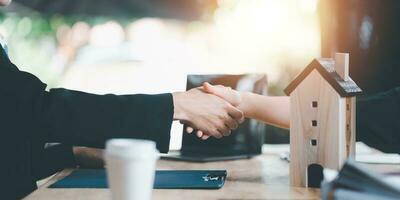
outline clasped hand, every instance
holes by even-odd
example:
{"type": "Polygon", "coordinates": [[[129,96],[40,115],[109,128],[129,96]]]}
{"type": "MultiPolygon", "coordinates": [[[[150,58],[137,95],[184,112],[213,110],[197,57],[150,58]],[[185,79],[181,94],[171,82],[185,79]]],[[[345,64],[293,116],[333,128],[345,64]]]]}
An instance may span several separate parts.
{"type": "Polygon", "coordinates": [[[181,92],[173,93],[174,109],[174,120],[178,120],[182,123],[187,125],[188,127],[186,131],[191,134],[195,129],[198,137],[204,140],[212,136],[216,138],[221,138],[224,136],[229,136],[232,130],[236,129],[240,124],[244,122],[244,115],[242,111],[237,108],[240,103],[240,95],[235,91],[229,88],[222,86],[213,86],[204,82],[203,87],[195,88],[185,92],[181,92]]]}

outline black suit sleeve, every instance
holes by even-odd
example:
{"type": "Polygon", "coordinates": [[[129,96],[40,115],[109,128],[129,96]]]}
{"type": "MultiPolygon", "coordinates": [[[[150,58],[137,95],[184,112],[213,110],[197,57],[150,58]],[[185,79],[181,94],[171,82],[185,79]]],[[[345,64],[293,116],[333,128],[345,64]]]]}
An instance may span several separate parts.
{"type": "Polygon", "coordinates": [[[96,147],[103,147],[107,139],[114,138],[133,138],[153,140],[157,143],[157,148],[162,152],[167,152],[169,147],[170,133],[171,124],[173,119],[173,100],[171,94],[146,95],[141,94],[133,95],[98,95],[64,89],[53,89],[49,91],[45,90],[46,86],[37,78],[31,74],[20,71],[10,62],[2,62],[5,63],[0,69],[0,90],[4,96],[2,99],[3,115],[8,115],[4,122],[9,121],[10,132],[19,132],[19,134],[8,134],[9,138],[30,138],[34,141],[41,137],[45,142],[55,142],[73,145],[96,147]],[[17,131],[16,127],[21,130],[17,131]]]}
{"type": "Polygon", "coordinates": [[[385,152],[400,153],[400,86],[387,92],[382,93],[362,99],[357,102],[357,140],[361,140],[368,145],[376,148],[385,152]]]}
{"type": "Polygon", "coordinates": [[[97,147],[103,147],[105,140],[112,138],[132,138],[147,139],[155,141],[159,150],[163,152],[167,152],[169,147],[170,131],[173,114],[173,106],[171,94],[148,95],[126,95],[122,96],[112,95],[97,95],[63,89],[54,89],[47,92],[43,92],[37,100],[36,105],[35,118],[37,122],[39,132],[45,133],[50,142],[59,142],[68,144],[97,147]]]}
{"type": "Polygon", "coordinates": [[[38,143],[31,143],[32,167],[31,166],[32,173],[32,177],[37,181],[47,177],[53,174],[66,168],[74,168],[77,166],[75,160],[75,159],[71,145],[59,144],[55,144],[46,146],[42,142],[38,143]]]}

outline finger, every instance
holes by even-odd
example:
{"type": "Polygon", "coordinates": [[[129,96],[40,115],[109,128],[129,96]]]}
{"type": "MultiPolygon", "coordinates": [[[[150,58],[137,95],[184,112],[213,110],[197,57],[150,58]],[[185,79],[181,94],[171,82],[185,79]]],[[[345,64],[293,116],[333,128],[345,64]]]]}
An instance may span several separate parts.
{"type": "Polygon", "coordinates": [[[190,134],[191,133],[195,130],[191,127],[189,126],[186,127],[186,132],[190,134]]]}
{"type": "Polygon", "coordinates": [[[238,106],[240,103],[240,97],[238,93],[230,88],[231,87],[220,86],[222,85],[216,86],[214,86],[206,82],[204,83],[203,84],[204,92],[206,92],[217,96],[223,99],[231,104],[235,106],[238,106]]]}
{"type": "Polygon", "coordinates": [[[222,126],[218,126],[218,132],[223,136],[229,136],[231,131],[231,129],[230,129],[224,124],[220,125],[222,126]]]}
{"type": "Polygon", "coordinates": [[[209,135],[210,135],[214,137],[219,139],[223,137],[223,135],[221,131],[217,129],[215,129],[215,130],[210,132],[209,135]]]}
{"type": "Polygon", "coordinates": [[[204,82],[203,85],[203,89],[207,92],[213,94],[215,94],[216,90],[215,91],[215,86],[212,85],[207,82],[204,82]]]}
{"type": "Polygon", "coordinates": [[[200,138],[203,140],[207,140],[210,136],[208,135],[204,135],[200,138]]]}
{"type": "Polygon", "coordinates": [[[205,92],[205,88],[202,86],[196,88],[199,89],[201,91],[205,92]]]}
{"type": "Polygon", "coordinates": [[[207,82],[203,83],[203,89],[207,92],[213,94],[222,98],[227,97],[230,95],[226,92],[226,87],[222,85],[215,85],[217,86],[212,85],[207,82]]]}
{"type": "Polygon", "coordinates": [[[240,119],[239,119],[238,123],[240,124],[244,122],[245,120],[245,116],[244,116],[240,119]]]}
{"type": "Polygon", "coordinates": [[[228,129],[228,132],[224,133],[223,136],[226,137],[231,135],[232,131],[233,130],[228,129]]]}
{"type": "Polygon", "coordinates": [[[238,128],[239,124],[238,120],[233,118],[229,115],[228,114],[223,118],[225,127],[226,127],[230,130],[236,130],[234,129],[238,128]]]}
{"type": "Polygon", "coordinates": [[[239,125],[239,121],[234,119],[229,116],[230,119],[229,119],[225,121],[225,125],[231,130],[233,130],[237,129],[239,125]]]}
{"type": "Polygon", "coordinates": [[[244,118],[244,113],[240,110],[235,107],[230,105],[229,107],[228,105],[228,112],[230,116],[239,122],[240,122],[240,120],[244,118]]]}
{"type": "Polygon", "coordinates": [[[200,138],[204,135],[202,131],[200,131],[200,130],[196,132],[197,137],[200,138]]]}
{"type": "Polygon", "coordinates": [[[188,134],[194,133],[193,132],[197,129],[198,129],[194,124],[188,121],[180,121],[181,123],[186,125],[186,129],[185,129],[188,134]]]}

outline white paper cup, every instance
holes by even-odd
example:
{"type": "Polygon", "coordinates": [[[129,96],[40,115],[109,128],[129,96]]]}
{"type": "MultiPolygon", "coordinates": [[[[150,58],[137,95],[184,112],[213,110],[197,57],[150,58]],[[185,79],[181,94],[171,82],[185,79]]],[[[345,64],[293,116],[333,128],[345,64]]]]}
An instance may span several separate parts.
{"type": "Polygon", "coordinates": [[[146,140],[124,139],[110,139],[106,144],[105,158],[106,164],[108,183],[113,200],[150,200],[152,192],[154,181],[156,162],[158,158],[158,151],[156,150],[156,146],[154,142],[146,140]]]}

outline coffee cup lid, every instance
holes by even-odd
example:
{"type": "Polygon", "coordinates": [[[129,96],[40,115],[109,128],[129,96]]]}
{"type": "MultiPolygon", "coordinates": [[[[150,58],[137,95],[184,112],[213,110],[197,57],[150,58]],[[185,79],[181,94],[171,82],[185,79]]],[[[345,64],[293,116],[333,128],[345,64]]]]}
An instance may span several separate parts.
{"type": "Polygon", "coordinates": [[[106,142],[106,153],[118,156],[130,157],[145,156],[157,155],[158,153],[155,142],[149,140],[131,139],[111,139],[106,142]]]}

